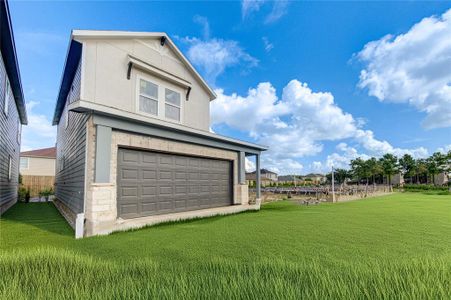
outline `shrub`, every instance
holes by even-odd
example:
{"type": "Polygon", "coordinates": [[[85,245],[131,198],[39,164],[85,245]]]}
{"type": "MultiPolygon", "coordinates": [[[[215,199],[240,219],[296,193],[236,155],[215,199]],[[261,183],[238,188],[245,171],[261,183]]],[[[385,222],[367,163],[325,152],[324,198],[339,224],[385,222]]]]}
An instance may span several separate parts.
{"type": "Polygon", "coordinates": [[[404,186],[404,190],[407,191],[448,191],[448,187],[446,186],[427,185],[427,184],[421,185],[423,184],[407,184],[405,185],[404,186]]]}
{"type": "Polygon", "coordinates": [[[30,193],[29,189],[26,188],[22,186],[18,188],[18,201],[23,202],[29,202],[30,197],[30,193]]]}
{"type": "Polygon", "coordinates": [[[39,192],[39,196],[41,197],[45,197],[46,201],[50,200],[49,199],[49,196],[54,194],[53,189],[51,188],[46,188],[44,189],[39,192]]]}

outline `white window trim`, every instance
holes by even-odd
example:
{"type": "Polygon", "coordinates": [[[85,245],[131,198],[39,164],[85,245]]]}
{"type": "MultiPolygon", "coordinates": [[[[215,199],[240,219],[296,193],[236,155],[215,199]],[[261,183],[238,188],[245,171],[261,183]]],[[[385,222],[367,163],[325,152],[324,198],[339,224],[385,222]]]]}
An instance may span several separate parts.
{"type": "Polygon", "coordinates": [[[8,180],[11,181],[12,179],[12,158],[13,157],[9,156],[8,174],[8,180]]]}
{"type": "Polygon", "coordinates": [[[20,146],[21,139],[21,135],[22,127],[20,122],[20,118],[18,121],[18,125],[17,140],[17,141],[20,146]]]}
{"type": "Polygon", "coordinates": [[[167,105],[180,109],[179,116],[179,120],[176,120],[169,118],[166,117],[166,111],[163,113],[165,113],[164,118],[167,120],[176,121],[174,122],[179,122],[181,121],[182,113],[182,94],[178,91],[168,87],[164,87],[164,108],[167,105]],[[177,105],[166,101],[166,89],[170,90],[179,94],[180,96],[180,105],[177,105]]]}
{"type": "Polygon", "coordinates": [[[28,170],[29,168],[29,157],[20,157],[20,170],[28,170]],[[26,167],[22,167],[22,161],[26,161],[27,163],[26,162],[26,167]]]}
{"type": "Polygon", "coordinates": [[[65,115],[65,124],[64,122],[65,129],[67,129],[69,125],[69,113],[68,104],[66,100],[65,115]]]}
{"type": "MultiPolygon", "coordinates": [[[[170,84],[166,84],[159,80],[141,74],[137,74],[136,77],[135,103],[135,111],[136,113],[144,116],[158,119],[167,122],[178,124],[183,124],[183,113],[184,107],[183,94],[184,96],[183,90],[176,86],[170,84]],[[140,89],[140,80],[144,80],[154,84],[158,86],[158,114],[156,115],[140,111],[139,107],[140,89]],[[180,120],[176,120],[165,117],[165,103],[166,105],[165,96],[165,89],[167,88],[180,94],[181,101],[180,104],[180,120]]],[[[173,106],[177,105],[169,104],[173,106]]],[[[147,97],[151,99],[153,98],[147,97]]]]}
{"type": "Polygon", "coordinates": [[[10,83],[8,78],[6,75],[5,79],[5,83],[4,100],[4,104],[3,111],[6,116],[8,116],[9,107],[10,89],[10,83]]]}

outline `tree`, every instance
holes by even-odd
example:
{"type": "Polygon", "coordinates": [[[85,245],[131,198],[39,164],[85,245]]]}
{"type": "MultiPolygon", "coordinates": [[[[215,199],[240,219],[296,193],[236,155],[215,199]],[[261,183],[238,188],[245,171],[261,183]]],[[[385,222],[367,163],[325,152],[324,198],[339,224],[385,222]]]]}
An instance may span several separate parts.
{"type": "MultiPolygon", "coordinates": [[[[336,168],[338,169],[334,169],[334,180],[339,184],[345,183],[346,179],[350,179],[352,176],[351,172],[345,169],[336,168]]],[[[328,173],[327,175],[326,173],[326,177],[329,182],[331,182],[332,178],[332,174],[331,173],[328,173]]]]}
{"type": "Polygon", "coordinates": [[[430,175],[432,183],[436,183],[434,181],[435,176],[440,173],[445,171],[447,168],[447,155],[443,154],[439,152],[434,152],[433,155],[426,159],[426,163],[428,175],[430,175]]]}
{"type": "MultiPolygon", "coordinates": [[[[420,176],[427,173],[427,167],[426,160],[424,159],[417,159],[415,162],[415,167],[416,183],[421,183],[420,176]]],[[[427,176],[426,177],[427,179],[427,176]]]]}
{"type": "Polygon", "coordinates": [[[415,172],[415,160],[411,155],[407,154],[406,154],[401,158],[399,159],[399,163],[401,170],[402,174],[405,176],[410,177],[411,184],[413,182],[412,177],[414,176],[415,172]]]}
{"type": "Polygon", "coordinates": [[[383,173],[383,174],[387,176],[388,184],[391,185],[391,180],[392,176],[399,172],[399,169],[398,158],[392,154],[386,154],[379,160],[382,167],[383,173]]]}
{"type": "Polygon", "coordinates": [[[375,183],[375,179],[377,175],[381,175],[383,172],[382,166],[376,158],[373,157],[366,161],[366,163],[370,176],[372,177],[372,181],[373,185],[375,183]]]}
{"type": "Polygon", "coordinates": [[[368,178],[371,176],[370,173],[368,166],[365,161],[359,157],[353,160],[351,160],[351,171],[354,177],[358,178],[359,184],[362,179],[366,179],[367,185],[368,183],[368,178]]]}

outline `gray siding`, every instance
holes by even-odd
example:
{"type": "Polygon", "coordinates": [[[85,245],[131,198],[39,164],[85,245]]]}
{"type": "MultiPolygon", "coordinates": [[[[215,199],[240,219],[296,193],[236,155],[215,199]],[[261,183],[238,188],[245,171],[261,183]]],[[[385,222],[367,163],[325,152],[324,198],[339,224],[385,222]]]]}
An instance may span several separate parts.
{"type": "Polygon", "coordinates": [[[56,197],[75,213],[79,213],[83,211],[84,199],[85,171],[85,165],[86,157],[85,153],[86,145],[86,125],[89,115],[72,112],[67,113],[67,106],[80,98],[81,63],[79,65],[73,81],[71,91],[69,92],[64,110],[57,128],[57,149],[56,172],[56,197]],[[69,121],[66,129],[66,119],[69,115],[69,121]]]}
{"type": "Polygon", "coordinates": [[[17,201],[17,195],[19,171],[19,164],[20,142],[17,137],[20,124],[18,111],[13,96],[11,89],[10,89],[9,94],[10,96],[7,102],[9,108],[7,116],[4,113],[4,107],[6,80],[6,72],[2,56],[0,54],[0,137],[0,214],[11,205],[17,201]],[[12,173],[11,180],[8,179],[9,167],[9,158],[12,157],[12,173]]]}

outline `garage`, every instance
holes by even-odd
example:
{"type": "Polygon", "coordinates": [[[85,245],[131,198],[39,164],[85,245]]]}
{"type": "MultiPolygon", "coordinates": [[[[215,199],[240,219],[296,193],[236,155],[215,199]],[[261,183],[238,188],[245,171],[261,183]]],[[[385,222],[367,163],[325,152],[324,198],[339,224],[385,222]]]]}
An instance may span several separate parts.
{"type": "Polygon", "coordinates": [[[196,210],[208,208],[228,206],[232,204],[232,161],[225,160],[188,156],[176,154],[155,152],[123,148],[119,148],[118,153],[117,195],[118,211],[118,216],[124,219],[196,210]]]}

